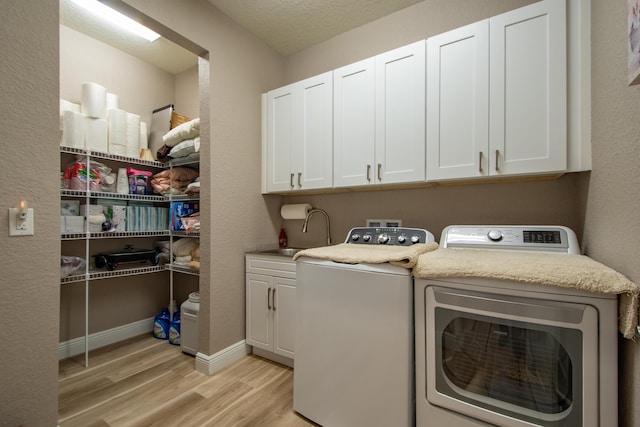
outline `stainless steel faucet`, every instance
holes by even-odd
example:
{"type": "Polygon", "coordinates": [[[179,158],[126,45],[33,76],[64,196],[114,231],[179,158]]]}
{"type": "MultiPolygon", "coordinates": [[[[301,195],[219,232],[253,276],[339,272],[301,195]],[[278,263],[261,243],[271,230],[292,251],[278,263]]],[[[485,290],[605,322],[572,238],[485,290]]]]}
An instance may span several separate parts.
{"type": "Polygon", "coordinates": [[[306,216],[304,222],[302,229],[302,233],[307,233],[308,223],[311,217],[314,213],[319,212],[323,214],[325,218],[326,225],[327,241],[327,245],[331,245],[330,226],[330,220],[328,215],[326,211],[321,209],[315,208],[309,211],[306,216]]]}

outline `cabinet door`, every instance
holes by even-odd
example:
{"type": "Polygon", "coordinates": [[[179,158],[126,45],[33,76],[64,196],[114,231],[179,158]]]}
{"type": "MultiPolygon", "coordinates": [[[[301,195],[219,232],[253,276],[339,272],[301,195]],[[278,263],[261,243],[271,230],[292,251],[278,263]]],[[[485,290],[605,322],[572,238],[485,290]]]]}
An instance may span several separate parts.
{"type": "Polygon", "coordinates": [[[273,290],[274,294],[273,298],[274,334],[274,352],[290,358],[294,358],[295,317],[296,289],[296,281],[293,279],[279,278],[275,277],[273,280],[273,290]]]}
{"type": "Polygon", "coordinates": [[[490,169],[490,174],[519,174],[564,171],[567,163],[566,54],[566,1],[546,0],[495,17],[490,19],[490,158],[493,163],[490,169]]]}
{"type": "Polygon", "coordinates": [[[297,167],[294,186],[299,189],[331,188],[333,183],[333,95],[332,72],[328,72],[296,83],[296,94],[298,98],[298,106],[294,111],[297,140],[297,167]]]}
{"type": "Polygon", "coordinates": [[[374,155],[375,109],[375,58],[371,58],[334,70],[334,187],[367,185],[373,182],[374,155]]]}
{"type": "Polygon", "coordinates": [[[376,108],[375,179],[377,183],[384,184],[421,181],[425,180],[425,87],[426,83],[425,72],[425,59],[426,53],[425,40],[418,42],[376,56],[376,108]]]}
{"type": "Polygon", "coordinates": [[[269,276],[248,273],[246,276],[246,343],[267,350],[272,350],[273,342],[273,330],[271,310],[271,295],[273,283],[273,278],[269,276]]]}
{"type": "Polygon", "coordinates": [[[489,104],[489,21],[485,20],[427,39],[427,180],[441,180],[482,176],[487,175],[487,166],[489,104]]]}
{"type": "Polygon", "coordinates": [[[293,178],[291,174],[294,173],[296,159],[294,149],[294,85],[290,85],[271,91],[267,95],[267,153],[266,176],[267,180],[266,187],[268,192],[293,190],[293,178]]]}

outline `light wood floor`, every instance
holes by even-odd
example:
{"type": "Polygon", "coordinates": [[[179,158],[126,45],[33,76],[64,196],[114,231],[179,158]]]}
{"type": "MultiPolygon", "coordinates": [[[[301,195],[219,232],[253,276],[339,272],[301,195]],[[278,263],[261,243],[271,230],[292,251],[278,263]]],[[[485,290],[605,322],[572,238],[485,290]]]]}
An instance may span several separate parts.
{"type": "Polygon", "coordinates": [[[84,356],[62,360],[59,365],[59,427],[146,426],[267,426],[300,427],[317,425],[296,414],[292,409],[293,389],[293,373],[292,369],[252,355],[245,357],[213,376],[208,376],[195,371],[195,358],[181,352],[179,346],[173,346],[164,341],[145,335],[91,352],[88,369],[83,366],[84,356]]]}

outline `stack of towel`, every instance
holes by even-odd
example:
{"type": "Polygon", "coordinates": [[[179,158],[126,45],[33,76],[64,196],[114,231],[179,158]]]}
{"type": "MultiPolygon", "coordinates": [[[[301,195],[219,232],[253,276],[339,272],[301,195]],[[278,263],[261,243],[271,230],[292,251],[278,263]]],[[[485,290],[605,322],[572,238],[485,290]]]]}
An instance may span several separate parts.
{"type": "Polygon", "coordinates": [[[174,242],[173,246],[174,264],[188,267],[195,270],[199,270],[200,266],[200,248],[199,239],[193,238],[183,238],[174,242]]]}
{"type": "Polygon", "coordinates": [[[197,170],[187,167],[174,167],[174,168],[164,170],[154,175],[151,180],[151,185],[156,193],[164,195],[175,194],[173,195],[185,194],[190,185],[195,182],[198,182],[198,190],[199,188],[199,181],[195,181],[199,178],[199,173],[197,170]]]}
{"type": "Polygon", "coordinates": [[[158,151],[156,156],[159,161],[167,161],[171,158],[183,158],[199,152],[200,146],[200,132],[199,134],[200,119],[196,118],[171,129],[168,133],[163,136],[163,145],[158,151]]]}

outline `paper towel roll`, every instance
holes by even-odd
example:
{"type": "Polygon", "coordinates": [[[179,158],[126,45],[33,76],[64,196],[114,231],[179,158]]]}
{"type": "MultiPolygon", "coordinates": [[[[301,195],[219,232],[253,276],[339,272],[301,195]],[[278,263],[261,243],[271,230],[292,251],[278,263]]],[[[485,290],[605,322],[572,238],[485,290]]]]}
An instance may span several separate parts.
{"type": "Polygon", "coordinates": [[[140,122],[140,135],[139,139],[140,149],[143,150],[148,149],[148,143],[147,124],[144,122],[140,122]]]}
{"type": "Polygon", "coordinates": [[[60,125],[62,133],[61,138],[60,145],[69,147],[84,148],[85,144],[85,115],[70,110],[62,111],[61,120],[61,125],[60,125]]]}
{"type": "Polygon", "coordinates": [[[97,119],[86,117],[85,120],[85,146],[93,150],[106,153],[108,152],[107,125],[107,121],[104,119],[97,119]]]}
{"type": "Polygon", "coordinates": [[[126,156],[134,158],[138,158],[140,151],[139,138],[140,140],[140,116],[132,113],[127,113],[126,142],[126,156]]]}
{"type": "Polygon", "coordinates": [[[108,127],[108,149],[109,153],[121,155],[126,155],[127,116],[127,112],[119,109],[109,110],[108,127]]]}
{"type": "Polygon", "coordinates": [[[307,214],[312,208],[311,204],[286,204],[281,206],[281,217],[284,219],[305,219],[307,214]]]}
{"type": "Polygon", "coordinates": [[[118,95],[111,93],[107,93],[106,96],[106,105],[107,111],[111,109],[118,109],[119,107],[119,100],[118,95]]]}
{"type": "Polygon", "coordinates": [[[81,111],[88,117],[106,119],[107,111],[107,92],[105,87],[95,83],[83,83],[81,87],[81,111]]]}

